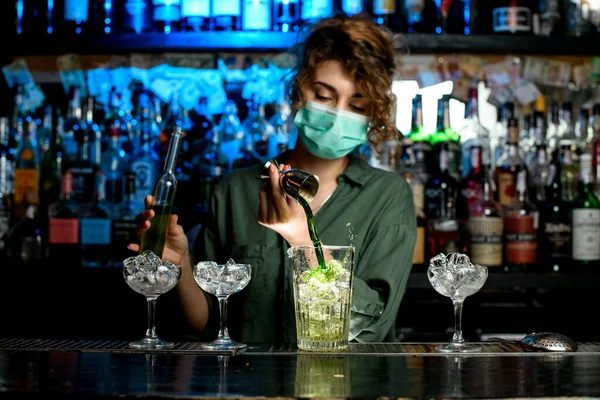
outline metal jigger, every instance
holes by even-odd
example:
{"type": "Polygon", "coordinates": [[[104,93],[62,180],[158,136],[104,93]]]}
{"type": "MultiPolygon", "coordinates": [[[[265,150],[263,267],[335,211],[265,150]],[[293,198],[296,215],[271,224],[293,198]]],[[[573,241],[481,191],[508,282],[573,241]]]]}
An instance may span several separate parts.
{"type": "Polygon", "coordinates": [[[298,202],[298,197],[302,197],[307,203],[311,203],[317,193],[319,186],[319,177],[299,169],[291,169],[287,171],[281,171],[277,162],[275,159],[265,162],[261,176],[262,181],[268,181],[269,177],[268,169],[271,164],[274,164],[278,171],[282,174],[283,178],[281,180],[281,189],[289,196],[298,202]]]}

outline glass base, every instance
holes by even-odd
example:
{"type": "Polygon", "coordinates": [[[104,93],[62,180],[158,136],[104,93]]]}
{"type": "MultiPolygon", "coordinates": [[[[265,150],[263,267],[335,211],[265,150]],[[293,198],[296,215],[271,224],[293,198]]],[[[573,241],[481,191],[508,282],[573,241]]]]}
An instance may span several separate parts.
{"type": "Polygon", "coordinates": [[[308,338],[298,338],[298,342],[297,344],[299,349],[305,351],[329,352],[346,351],[348,348],[348,339],[343,339],[335,341],[315,341],[308,338]]]}
{"type": "Polygon", "coordinates": [[[129,348],[150,350],[155,349],[166,349],[174,347],[174,343],[164,341],[158,338],[151,338],[147,337],[141,340],[129,343],[129,348]]]}
{"type": "Polygon", "coordinates": [[[203,344],[199,347],[206,350],[213,350],[217,351],[222,350],[233,350],[245,348],[248,346],[242,343],[239,343],[229,338],[218,338],[211,342],[203,344]]]}
{"type": "Polygon", "coordinates": [[[481,352],[481,346],[476,344],[461,343],[457,343],[449,342],[449,343],[435,347],[436,352],[443,353],[474,353],[481,352]]]}

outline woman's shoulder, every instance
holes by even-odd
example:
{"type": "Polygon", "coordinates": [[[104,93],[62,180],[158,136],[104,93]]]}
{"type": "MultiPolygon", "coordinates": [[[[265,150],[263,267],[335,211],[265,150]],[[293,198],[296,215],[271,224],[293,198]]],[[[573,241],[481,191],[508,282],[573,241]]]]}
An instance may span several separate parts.
{"type": "Polygon", "coordinates": [[[371,165],[364,159],[354,159],[352,162],[352,168],[348,170],[350,174],[358,183],[362,184],[364,191],[371,191],[396,197],[404,197],[410,194],[411,190],[409,185],[405,178],[397,172],[385,170],[371,165]]]}

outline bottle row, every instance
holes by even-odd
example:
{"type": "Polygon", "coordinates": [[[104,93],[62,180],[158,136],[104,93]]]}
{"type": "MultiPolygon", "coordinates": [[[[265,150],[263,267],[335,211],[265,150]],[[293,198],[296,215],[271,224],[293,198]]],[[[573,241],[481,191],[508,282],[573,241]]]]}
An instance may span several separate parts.
{"type": "MultiPolygon", "coordinates": [[[[90,212],[97,214],[103,208],[105,229],[127,209],[130,217],[143,209],[145,196],[151,193],[161,167],[167,159],[170,132],[179,125],[186,131],[174,172],[179,188],[173,210],[186,231],[203,224],[213,186],[234,169],[258,165],[295,145],[298,135],[293,123],[291,103],[284,89],[275,103],[266,103],[257,95],[246,102],[247,115],[242,117],[238,103],[229,98],[220,114],[214,116],[206,110],[206,97],[201,97],[196,106],[188,110],[181,106],[176,95],[167,104],[142,85],[133,84],[128,92],[112,88],[104,105],[91,96],[83,97],[77,86],[71,87],[67,107],[50,103],[34,110],[22,109],[22,89],[16,85],[13,116],[0,119],[0,192],[3,200],[0,239],[12,245],[0,245],[18,259],[24,254],[47,254],[49,250],[21,252],[17,250],[23,243],[35,243],[52,248],[49,219],[59,204],[70,203],[79,222],[79,235],[71,234],[79,249],[90,240],[81,228],[98,221],[87,221],[90,212]],[[40,228],[31,230],[35,235],[21,233],[31,220],[37,220],[40,228]]],[[[512,261],[525,247],[521,242],[535,233],[535,248],[550,236],[539,237],[540,232],[555,232],[556,247],[561,244],[561,264],[552,264],[551,270],[562,270],[563,260],[585,256],[594,265],[600,226],[596,221],[600,171],[600,104],[585,105],[576,111],[571,101],[546,102],[542,95],[530,110],[520,109],[513,103],[504,103],[494,130],[489,130],[480,123],[477,84],[471,86],[463,126],[452,128],[449,95],[444,95],[437,102],[437,126],[431,133],[424,130],[422,97],[419,93],[412,99],[412,128],[405,136],[398,132],[399,139],[386,141],[381,148],[361,147],[355,151],[376,167],[402,174],[411,185],[418,217],[419,235],[415,263],[441,252],[462,249],[473,256],[473,244],[495,244],[494,249],[482,247],[478,254],[495,255],[495,261],[473,259],[489,266],[520,266],[512,261]],[[581,208],[587,213],[582,221],[574,204],[585,195],[590,197],[581,208]],[[516,209],[519,217],[528,215],[530,221],[505,222],[516,209]],[[556,210],[556,226],[550,224],[544,209],[556,210]],[[589,240],[591,250],[574,250],[573,245],[584,245],[589,240]],[[571,240],[577,231],[585,239],[571,240]]],[[[522,270],[530,270],[543,259],[537,255],[522,265],[522,270]]],[[[115,237],[114,233],[104,233],[104,241],[115,237]]]]}
{"type": "Polygon", "coordinates": [[[413,98],[413,128],[404,140],[389,143],[378,166],[396,171],[404,176],[411,185],[417,215],[418,233],[413,263],[422,267],[429,258],[441,253],[459,251],[470,255],[473,262],[488,266],[491,271],[562,272],[600,271],[600,104],[593,105],[593,113],[584,108],[580,111],[578,122],[574,122],[572,104],[564,102],[548,115],[543,97],[536,102],[534,114],[517,116],[512,103],[504,104],[498,130],[493,135],[479,123],[476,90],[471,90],[464,127],[455,132],[449,124],[449,96],[444,96],[439,100],[436,131],[428,134],[423,132],[420,96],[413,98]],[[503,140],[496,134],[504,131],[503,140]],[[526,122],[524,127],[520,130],[520,121],[526,122]]]}
{"type": "Polygon", "coordinates": [[[51,34],[57,32],[69,34],[113,34],[123,32],[159,32],[228,30],[293,32],[320,19],[339,13],[350,15],[366,15],[396,32],[422,33],[539,35],[546,36],[564,35],[581,36],[597,34],[600,29],[600,2],[594,0],[582,1],[550,0],[309,0],[92,0],[8,0],[15,3],[16,34],[51,34]]]}

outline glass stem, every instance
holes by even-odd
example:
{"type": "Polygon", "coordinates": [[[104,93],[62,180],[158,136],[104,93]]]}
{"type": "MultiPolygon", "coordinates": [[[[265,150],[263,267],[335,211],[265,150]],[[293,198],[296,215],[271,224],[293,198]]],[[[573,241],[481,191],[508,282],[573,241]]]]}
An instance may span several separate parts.
{"type": "Polygon", "coordinates": [[[147,311],[148,317],[147,319],[148,325],[146,333],[146,338],[156,339],[157,337],[155,327],[155,313],[156,297],[147,297],[147,311]]]}
{"type": "Polygon", "coordinates": [[[220,314],[220,328],[218,338],[225,339],[229,340],[229,335],[227,325],[227,297],[218,297],[219,306],[220,314]]]}
{"type": "Polygon", "coordinates": [[[461,344],[465,342],[462,333],[462,316],[463,300],[453,300],[454,314],[454,332],[452,340],[453,343],[461,344]]]}

